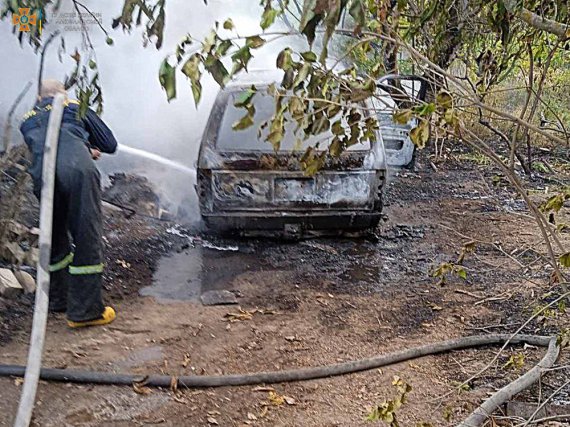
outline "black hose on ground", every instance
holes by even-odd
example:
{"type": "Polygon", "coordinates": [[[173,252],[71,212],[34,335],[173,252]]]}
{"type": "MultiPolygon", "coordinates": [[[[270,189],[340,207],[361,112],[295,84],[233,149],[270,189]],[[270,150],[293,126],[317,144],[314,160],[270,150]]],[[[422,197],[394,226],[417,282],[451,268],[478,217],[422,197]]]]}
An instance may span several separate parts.
{"type": "MultiPolygon", "coordinates": [[[[214,376],[186,376],[174,377],[178,384],[178,388],[212,387],[252,385],[302,381],[336,376],[378,368],[425,356],[438,354],[446,352],[483,346],[503,344],[508,341],[512,344],[518,344],[525,343],[537,346],[547,347],[552,338],[547,336],[525,335],[492,334],[481,336],[471,336],[453,339],[365,359],[340,363],[332,365],[272,372],[262,372],[258,373],[214,376]]],[[[164,375],[152,375],[147,377],[140,375],[59,369],[42,368],[40,374],[42,380],[112,385],[129,385],[144,380],[144,385],[169,388],[173,385],[173,377],[164,375]]],[[[0,365],[0,376],[24,376],[26,367],[17,365],[0,365]]]]}

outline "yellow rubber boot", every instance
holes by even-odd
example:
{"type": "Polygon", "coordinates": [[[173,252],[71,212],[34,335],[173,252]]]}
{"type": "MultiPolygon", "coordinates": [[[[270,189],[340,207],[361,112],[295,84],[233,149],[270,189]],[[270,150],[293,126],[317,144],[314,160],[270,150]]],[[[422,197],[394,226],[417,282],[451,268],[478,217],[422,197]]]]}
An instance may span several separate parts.
{"type": "Polygon", "coordinates": [[[111,307],[107,306],[102,314],[99,318],[87,321],[77,322],[69,320],[67,322],[69,327],[74,328],[78,328],[92,326],[96,326],[105,325],[111,323],[116,318],[116,314],[115,310],[111,307]]]}

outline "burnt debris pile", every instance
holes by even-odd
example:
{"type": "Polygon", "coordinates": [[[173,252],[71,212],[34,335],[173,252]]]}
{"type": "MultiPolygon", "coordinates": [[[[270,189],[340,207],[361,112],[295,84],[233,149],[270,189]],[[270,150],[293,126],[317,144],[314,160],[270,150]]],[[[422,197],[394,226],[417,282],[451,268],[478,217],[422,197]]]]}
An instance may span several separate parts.
{"type": "Polygon", "coordinates": [[[109,176],[110,184],[103,192],[103,200],[106,202],[121,208],[125,208],[134,213],[158,218],[162,218],[168,215],[168,211],[166,207],[161,204],[160,198],[151,182],[145,177],[139,175],[120,173],[109,176]]]}

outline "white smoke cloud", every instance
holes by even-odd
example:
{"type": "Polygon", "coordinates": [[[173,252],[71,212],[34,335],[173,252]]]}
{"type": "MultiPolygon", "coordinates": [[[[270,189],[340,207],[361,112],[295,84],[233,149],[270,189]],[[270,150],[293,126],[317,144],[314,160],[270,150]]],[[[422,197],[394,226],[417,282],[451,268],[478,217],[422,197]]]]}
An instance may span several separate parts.
{"type": "MultiPolygon", "coordinates": [[[[166,55],[173,52],[177,43],[188,33],[198,39],[203,39],[216,22],[231,17],[240,36],[261,32],[258,24],[262,11],[258,0],[209,0],[207,7],[202,0],[167,0],[165,35],[162,49],[158,50],[150,43],[145,49],[142,44],[142,31],[135,28],[131,34],[123,34],[121,30],[111,30],[111,21],[118,16],[123,2],[115,0],[85,0],[85,4],[100,17],[114,40],[114,46],[107,46],[104,34],[94,25],[89,25],[91,38],[95,49],[105,101],[103,118],[113,131],[119,142],[137,148],[147,150],[191,167],[195,164],[201,137],[209,112],[219,88],[207,75],[203,82],[203,98],[198,108],[194,106],[190,87],[181,73],[178,79],[178,97],[169,104],[158,82],[158,66],[166,55]]],[[[0,124],[4,123],[7,112],[15,98],[29,80],[35,84],[17,110],[15,118],[20,118],[34,103],[37,90],[36,84],[40,58],[25,41],[20,47],[9,20],[0,23],[0,55],[4,60],[0,62],[0,124]]],[[[137,171],[143,173],[174,203],[190,198],[196,207],[192,178],[153,162],[133,162],[120,153],[116,156],[106,156],[99,164],[100,168],[109,173],[135,167],[137,171]]],[[[51,23],[44,30],[44,37],[59,27],[65,37],[67,53],[63,55],[63,62],[59,62],[57,40],[49,47],[45,62],[44,77],[63,79],[73,68],[73,61],[69,56],[81,42],[81,32],[67,29],[68,24],[52,16],[51,23]]],[[[291,40],[280,40],[255,53],[251,68],[273,68],[277,52],[283,47],[291,44],[291,40]]],[[[74,12],[71,2],[63,0],[59,14],[74,12]]],[[[19,132],[15,132],[15,140],[21,140],[19,132]]],[[[198,217],[197,207],[192,215],[198,217]]]]}

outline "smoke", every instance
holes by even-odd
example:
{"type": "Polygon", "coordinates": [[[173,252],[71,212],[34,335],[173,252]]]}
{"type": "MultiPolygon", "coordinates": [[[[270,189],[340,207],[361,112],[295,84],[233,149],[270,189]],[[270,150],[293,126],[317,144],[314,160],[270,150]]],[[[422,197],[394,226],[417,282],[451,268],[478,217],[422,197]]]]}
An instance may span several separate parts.
{"type": "MultiPolygon", "coordinates": [[[[210,109],[220,87],[208,76],[204,78],[202,100],[199,106],[195,107],[190,88],[182,74],[178,76],[178,97],[169,104],[158,82],[159,65],[166,55],[173,52],[177,43],[188,33],[198,39],[203,39],[216,22],[231,17],[240,35],[260,33],[259,21],[262,11],[258,0],[242,0],[238,1],[210,0],[207,6],[200,0],[167,0],[166,21],[163,48],[157,51],[151,43],[145,48],[142,44],[142,31],[134,28],[131,34],[125,34],[120,30],[111,30],[111,21],[119,15],[123,2],[115,0],[87,0],[83,2],[100,18],[114,40],[113,47],[105,43],[106,36],[93,24],[88,24],[91,39],[95,48],[105,100],[103,118],[112,130],[119,142],[174,160],[188,167],[195,167],[200,142],[210,109]]],[[[5,19],[0,25],[0,56],[6,59],[0,63],[0,124],[4,123],[8,111],[13,101],[27,82],[32,81],[34,85],[19,107],[14,117],[19,118],[34,104],[40,58],[27,43],[19,44],[10,21],[5,19]]],[[[190,219],[198,220],[199,216],[192,176],[144,158],[134,158],[132,153],[119,151],[116,156],[105,156],[98,165],[106,175],[119,171],[140,173],[146,176],[170,204],[178,204],[182,202],[191,207],[190,219]]],[[[74,68],[70,55],[82,42],[81,34],[71,1],[63,1],[57,16],[48,16],[50,23],[44,31],[44,37],[59,27],[65,37],[66,53],[59,62],[57,40],[50,45],[45,62],[44,77],[62,79],[74,68]]],[[[281,48],[303,42],[280,39],[255,53],[250,67],[263,69],[274,68],[276,54],[281,48]]],[[[20,123],[15,123],[14,142],[22,141],[17,128],[20,123]]]]}

